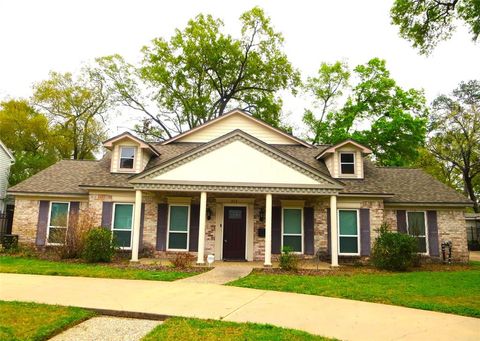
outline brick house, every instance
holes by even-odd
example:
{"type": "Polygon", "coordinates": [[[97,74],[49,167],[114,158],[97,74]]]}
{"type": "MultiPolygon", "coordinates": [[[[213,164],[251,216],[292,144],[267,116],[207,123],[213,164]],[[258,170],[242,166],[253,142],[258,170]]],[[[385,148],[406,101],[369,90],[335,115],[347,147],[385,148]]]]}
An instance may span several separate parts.
{"type": "Polygon", "coordinates": [[[129,133],[124,133],[105,141],[106,155],[99,161],[63,160],[9,189],[16,202],[13,231],[20,236],[20,242],[43,246],[61,243],[73,212],[94,211],[97,225],[112,230],[120,246],[131,251],[131,258],[134,262],[143,248],[155,249],[155,256],[167,256],[172,252],[193,252],[199,263],[204,263],[206,256],[212,254],[218,260],[262,260],[267,267],[285,245],[308,258],[321,253],[335,265],[344,258],[368,257],[380,225],[386,221],[394,231],[416,235],[421,253],[438,258],[441,241],[453,241],[453,258],[457,261],[468,261],[464,208],[472,203],[465,197],[418,169],[376,167],[369,159],[370,149],[352,140],[333,145],[315,146],[283,132],[239,110],[235,110],[163,142],[147,143],[129,133]]]}

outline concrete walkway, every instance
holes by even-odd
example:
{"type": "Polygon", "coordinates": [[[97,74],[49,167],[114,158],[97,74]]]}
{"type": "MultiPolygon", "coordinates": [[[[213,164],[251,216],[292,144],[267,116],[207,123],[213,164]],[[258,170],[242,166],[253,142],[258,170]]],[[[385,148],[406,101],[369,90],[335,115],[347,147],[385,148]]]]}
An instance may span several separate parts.
{"type": "Polygon", "coordinates": [[[203,273],[199,275],[188,277],[184,279],[178,280],[175,282],[193,283],[216,284],[224,284],[238,279],[247,276],[253,269],[253,267],[244,264],[242,265],[232,265],[230,266],[226,265],[218,266],[207,272],[203,273]]]}
{"type": "Polygon", "coordinates": [[[470,251],[469,255],[470,255],[469,257],[471,261],[480,261],[480,251],[470,251]]]}
{"type": "Polygon", "coordinates": [[[379,304],[324,297],[225,286],[210,284],[91,278],[10,274],[2,274],[0,276],[0,300],[14,300],[95,308],[168,315],[229,320],[227,321],[265,323],[302,330],[315,334],[347,340],[480,340],[480,319],[379,304]]]}
{"type": "Polygon", "coordinates": [[[138,319],[98,316],[100,317],[94,317],[75,326],[50,339],[50,341],[93,341],[138,341],[146,335],[157,326],[162,323],[161,321],[138,319]]]}

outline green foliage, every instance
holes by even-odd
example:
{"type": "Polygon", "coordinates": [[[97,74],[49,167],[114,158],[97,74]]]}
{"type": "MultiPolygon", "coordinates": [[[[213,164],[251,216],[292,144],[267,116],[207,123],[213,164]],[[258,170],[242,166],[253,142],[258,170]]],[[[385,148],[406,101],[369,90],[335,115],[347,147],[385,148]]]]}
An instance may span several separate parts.
{"type": "Polygon", "coordinates": [[[432,0],[396,0],[391,9],[391,15],[392,23],[399,27],[401,37],[410,41],[414,47],[419,49],[420,53],[425,54],[430,54],[440,41],[449,39],[456,27],[456,22],[462,22],[469,28],[473,41],[477,40],[480,33],[480,1],[476,0],[448,0],[444,1],[432,0]]]}
{"type": "Polygon", "coordinates": [[[353,71],[356,81],[353,85],[349,83],[350,73],[347,66],[339,62],[331,65],[322,63],[318,77],[309,78],[306,85],[306,90],[314,95],[321,114],[315,115],[312,110],[307,110],[303,119],[309,130],[309,139],[314,143],[334,144],[350,138],[370,147],[373,151],[377,164],[387,166],[403,166],[410,165],[418,158],[418,149],[424,144],[426,133],[426,118],[427,110],[424,96],[422,91],[411,89],[405,90],[398,86],[388,71],[384,60],[374,58],[364,65],[358,65],[353,71]],[[336,101],[351,86],[350,93],[340,109],[335,108],[336,101]]]}
{"type": "Polygon", "coordinates": [[[283,247],[282,252],[279,259],[279,266],[282,270],[289,271],[297,271],[299,266],[299,259],[297,255],[292,252],[292,248],[288,246],[284,246],[286,247],[283,247]]]}
{"type": "Polygon", "coordinates": [[[84,247],[83,251],[82,256],[86,261],[91,263],[102,262],[111,262],[112,258],[115,253],[115,245],[112,239],[112,232],[109,230],[100,227],[89,230],[86,235],[84,247]]]}
{"type": "Polygon", "coordinates": [[[389,227],[387,223],[383,223],[379,230],[379,235],[375,241],[372,249],[371,260],[375,267],[382,269],[397,271],[405,271],[416,264],[418,256],[417,253],[418,244],[416,238],[406,234],[390,232],[389,227]]]}
{"type": "Polygon", "coordinates": [[[49,123],[47,117],[39,113],[24,100],[11,100],[9,101],[0,103],[0,134],[2,142],[11,150],[15,158],[15,163],[12,165],[9,180],[9,185],[14,185],[22,181],[54,163],[63,156],[60,151],[63,142],[63,138],[59,136],[49,127],[49,123]]]}

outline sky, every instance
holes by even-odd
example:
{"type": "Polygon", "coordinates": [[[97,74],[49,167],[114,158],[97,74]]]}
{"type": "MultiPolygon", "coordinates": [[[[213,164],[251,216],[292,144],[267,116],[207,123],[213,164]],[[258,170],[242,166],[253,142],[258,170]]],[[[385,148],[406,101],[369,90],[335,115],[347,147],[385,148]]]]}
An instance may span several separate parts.
{"type": "MultiPolygon", "coordinates": [[[[365,63],[374,56],[385,59],[392,76],[401,87],[423,89],[429,102],[441,93],[449,93],[461,81],[480,78],[480,44],[473,44],[466,28],[459,27],[451,40],[441,43],[429,57],[419,55],[408,42],[399,37],[397,27],[391,26],[389,12],[392,2],[383,0],[287,1],[274,0],[264,1],[235,1],[199,0],[151,1],[143,0],[131,1],[111,0],[53,1],[0,0],[0,100],[30,96],[33,83],[47,79],[49,71],[77,72],[83,63],[88,63],[97,57],[119,53],[129,62],[136,63],[141,59],[140,49],[156,37],[170,37],[176,28],[183,28],[189,19],[200,13],[210,14],[223,20],[226,32],[239,37],[240,24],[238,19],[241,14],[255,6],[261,6],[270,18],[276,30],[282,33],[285,39],[284,49],[293,65],[300,70],[304,78],[315,74],[322,62],[346,61],[351,66],[365,63]]],[[[293,125],[298,131],[302,130],[301,118],[305,108],[310,106],[310,99],[301,95],[294,97],[287,94],[284,99],[284,109],[289,124],[293,125]]],[[[123,110],[111,123],[109,133],[113,135],[132,127],[134,122],[140,118],[138,114],[123,110]]]]}

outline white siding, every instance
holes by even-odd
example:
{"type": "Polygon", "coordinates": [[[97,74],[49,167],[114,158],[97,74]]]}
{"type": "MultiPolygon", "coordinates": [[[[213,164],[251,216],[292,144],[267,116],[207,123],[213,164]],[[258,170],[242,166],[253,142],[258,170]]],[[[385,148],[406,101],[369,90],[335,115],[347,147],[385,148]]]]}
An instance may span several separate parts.
{"type": "Polygon", "coordinates": [[[8,179],[10,171],[11,164],[11,160],[9,156],[4,150],[1,146],[0,149],[0,212],[3,212],[4,208],[4,200],[6,196],[6,192],[8,185],[8,179]]]}
{"type": "Polygon", "coordinates": [[[236,129],[239,129],[269,144],[295,144],[295,141],[259,123],[240,114],[235,114],[212,123],[198,130],[178,139],[177,142],[200,142],[202,143],[207,142],[224,135],[236,129]]]}

